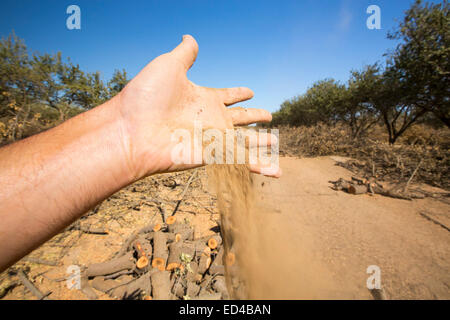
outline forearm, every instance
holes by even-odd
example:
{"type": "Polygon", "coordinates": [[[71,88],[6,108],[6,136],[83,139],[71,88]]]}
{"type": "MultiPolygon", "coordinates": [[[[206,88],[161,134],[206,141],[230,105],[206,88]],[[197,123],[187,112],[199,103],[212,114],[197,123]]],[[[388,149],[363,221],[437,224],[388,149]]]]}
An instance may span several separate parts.
{"type": "MultiPolygon", "coordinates": [[[[188,169],[200,163],[174,163],[172,151],[175,144],[172,134],[179,128],[193,133],[198,122],[205,128],[232,129],[234,125],[240,125],[270,121],[271,115],[266,110],[225,107],[252,98],[254,92],[244,87],[216,89],[197,86],[187,79],[186,73],[195,61],[198,49],[196,41],[190,36],[184,36],[182,42],[173,50],[154,59],[116,96],[104,104],[67,121],[61,125],[48,131],[0,149],[0,271],[19,259],[63,229],[97,203],[123,187],[149,174],[188,169]]],[[[261,173],[262,169],[249,167],[254,172],[261,173]]]]}
{"type": "Polygon", "coordinates": [[[0,271],[50,238],[79,217],[91,207],[134,180],[128,149],[127,137],[116,106],[118,99],[113,99],[104,104],[69,120],[59,126],[45,132],[0,149],[0,271]]]}

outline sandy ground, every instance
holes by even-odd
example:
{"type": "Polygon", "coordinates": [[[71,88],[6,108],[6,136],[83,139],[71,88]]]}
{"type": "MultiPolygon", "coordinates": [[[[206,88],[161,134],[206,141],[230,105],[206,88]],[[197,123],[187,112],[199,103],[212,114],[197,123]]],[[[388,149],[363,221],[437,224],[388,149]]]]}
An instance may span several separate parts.
{"type": "Polygon", "coordinates": [[[449,227],[449,205],[431,198],[411,201],[394,199],[376,195],[352,195],[332,190],[328,181],[351,177],[351,173],[345,169],[336,165],[332,157],[317,158],[280,158],[280,164],[283,170],[283,176],[276,180],[254,175],[260,209],[258,222],[260,233],[266,235],[265,249],[268,253],[267,259],[278,261],[279,265],[270,266],[266,276],[277,269],[275,278],[278,285],[268,284],[266,290],[261,285],[259,298],[298,298],[373,299],[366,284],[368,276],[367,269],[370,265],[380,266],[381,274],[381,283],[388,299],[450,299],[450,234],[448,230],[424,218],[420,213],[425,213],[449,227]]]}
{"type": "MultiPolygon", "coordinates": [[[[449,205],[432,198],[409,201],[393,199],[377,195],[351,195],[331,189],[328,181],[351,177],[351,172],[335,164],[334,157],[317,158],[280,158],[283,175],[279,180],[253,175],[256,195],[256,209],[251,224],[243,226],[251,240],[247,244],[249,255],[245,260],[250,271],[249,280],[254,285],[251,298],[298,299],[374,299],[366,286],[368,265],[377,265],[381,271],[381,283],[388,299],[450,299],[450,232],[423,217],[422,212],[450,227],[449,205]]],[[[86,234],[75,231],[62,233],[29,255],[58,262],[59,266],[48,266],[20,261],[11,270],[22,269],[42,292],[50,292],[50,299],[87,299],[81,291],[67,289],[64,279],[67,275],[67,267],[74,264],[81,266],[106,260],[119,249],[125,239],[135,230],[160,217],[160,211],[145,197],[166,199],[166,210],[172,210],[183,191],[191,172],[150,177],[120,191],[102,204],[97,214],[91,215],[81,223],[105,227],[110,231],[107,236],[86,234]]],[[[215,197],[210,194],[204,169],[200,170],[178,212],[179,218],[189,220],[195,226],[197,237],[209,234],[219,218],[215,197]]],[[[4,299],[37,299],[19,283],[5,294],[4,299]]],[[[0,277],[0,281],[18,281],[14,273],[4,273],[0,277]]],[[[97,292],[100,299],[111,299],[104,294],[97,292]]]]}
{"type": "MultiPolygon", "coordinates": [[[[22,285],[16,274],[18,270],[23,270],[38,289],[43,293],[50,293],[48,297],[55,300],[80,299],[89,299],[81,290],[68,289],[66,281],[69,266],[79,266],[81,269],[90,264],[109,260],[121,247],[127,238],[134,232],[147,225],[158,222],[163,223],[160,209],[148,199],[158,199],[162,202],[161,207],[168,213],[173,212],[185,189],[188,181],[195,171],[191,170],[183,172],[158,175],[141,180],[121,190],[104,201],[99,207],[96,213],[90,212],[84,217],[79,220],[82,225],[97,228],[103,228],[109,231],[107,235],[88,234],[75,230],[62,232],[46,243],[28,255],[28,257],[57,262],[58,266],[49,266],[41,264],[28,262],[25,258],[18,262],[5,272],[0,274],[0,295],[4,286],[11,286],[2,298],[6,300],[16,299],[35,300],[35,296],[22,285]]],[[[220,217],[215,205],[215,196],[211,195],[205,188],[207,178],[205,168],[198,168],[175,215],[179,221],[189,222],[194,228],[194,236],[198,238],[214,234],[214,230],[220,217]]],[[[98,299],[112,299],[108,295],[96,290],[98,299]]]]}

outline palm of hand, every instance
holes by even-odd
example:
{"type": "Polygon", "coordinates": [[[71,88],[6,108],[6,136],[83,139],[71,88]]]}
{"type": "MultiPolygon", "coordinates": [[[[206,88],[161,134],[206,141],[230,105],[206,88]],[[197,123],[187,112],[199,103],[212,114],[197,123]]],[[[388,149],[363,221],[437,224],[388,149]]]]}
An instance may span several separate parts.
{"type": "MultiPolygon", "coordinates": [[[[176,129],[185,129],[192,131],[195,123],[201,123],[203,128],[213,128],[221,130],[230,129],[237,125],[246,125],[251,123],[271,121],[271,114],[265,110],[259,109],[227,108],[227,106],[253,98],[253,92],[247,88],[238,88],[216,89],[198,86],[188,80],[186,73],[195,61],[198,50],[197,42],[190,36],[184,36],[181,44],[172,51],[156,58],[143,69],[124,89],[118,96],[120,113],[124,124],[124,134],[129,155],[129,160],[136,173],[137,178],[155,173],[186,169],[196,165],[175,165],[171,159],[171,151],[176,143],[170,139],[172,134],[176,129]]],[[[259,172],[259,168],[254,166],[252,171],[259,172]]]]}

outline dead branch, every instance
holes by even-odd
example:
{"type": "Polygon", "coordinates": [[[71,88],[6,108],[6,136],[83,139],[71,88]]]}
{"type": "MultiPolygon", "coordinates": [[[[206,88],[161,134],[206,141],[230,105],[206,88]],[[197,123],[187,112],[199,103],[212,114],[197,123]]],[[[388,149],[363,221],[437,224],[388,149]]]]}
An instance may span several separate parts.
{"type": "Polygon", "coordinates": [[[86,226],[77,224],[75,224],[69,229],[72,230],[78,230],[84,233],[91,234],[103,235],[107,235],[108,233],[109,232],[105,229],[101,228],[95,228],[90,226],[86,226]]]}
{"type": "Polygon", "coordinates": [[[29,257],[25,257],[24,259],[23,257],[23,261],[39,264],[51,266],[58,266],[59,264],[58,262],[54,261],[50,261],[38,258],[29,257]]]}
{"type": "Polygon", "coordinates": [[[193,178],[197,172],[197,170],[195,169],[188,180],[188,181],[183,191],[179,200],[178,200],[176,205],[171,215],[172,216],[176,213],[183,200],[186,193],[193,179],[193,178]]]}
{"type": "Polygon", "coordinates": [[[423,159],[422,157],[414,171],[413,172],[411,176],[408,180],[403,190],[403,193],[406,193],[408,189],[410,183],[416,174],[418,170],[422,163],[423,159]]]}
{"type": "Polygon", "coordinates": [[[35,296],[39,299],[37,300],[50,300],[48,297],[49,294],[51,294],[51,292],[44,294],[29,280],[25,273],[21,270],[18,271],[18,276],[23,285],[35,296]]]}
{"type": "Polygon", "coordinates": [[[87,267],[86,271],[86,275],[89,277],[101,276],[116,273],[120,271],[125,270],[134,269],[135,263],[132,252],[129,252],[121,257],[115,258],[105,262],[92,264],[87,267]]]}
{"type": "Polygon", "coordinates": [[[421,213],[419,214],[428,220],[438,225],[448,231],[450,231],[450,228],[436,220],[436,219],[431,218],[430,216],[423,212],[419,212],[421,213]]]}

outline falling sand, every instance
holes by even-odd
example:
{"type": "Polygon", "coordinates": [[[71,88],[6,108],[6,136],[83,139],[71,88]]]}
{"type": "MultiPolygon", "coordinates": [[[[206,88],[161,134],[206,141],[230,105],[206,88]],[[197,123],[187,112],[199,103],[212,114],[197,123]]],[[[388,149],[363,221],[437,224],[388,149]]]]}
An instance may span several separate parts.
{"type": "Polygon", "coordinates": [[[296,230],[292,230],[289,220],[262,203],[255,201],[254,177],[245,165],[212,165],[207,168],[210,186],[217,195],[218,201],[218,207],[221,214],[221,228],[224,239],[226,253],[225,258],[228,286],[232,297],[238,299],[303,299],[334,298],[330,292],[336,292],[332,287],[332,279],[328,272],[314,262],[313,253],[305,249],[312,247],[295,240],[297,238],[296,230]]]}

